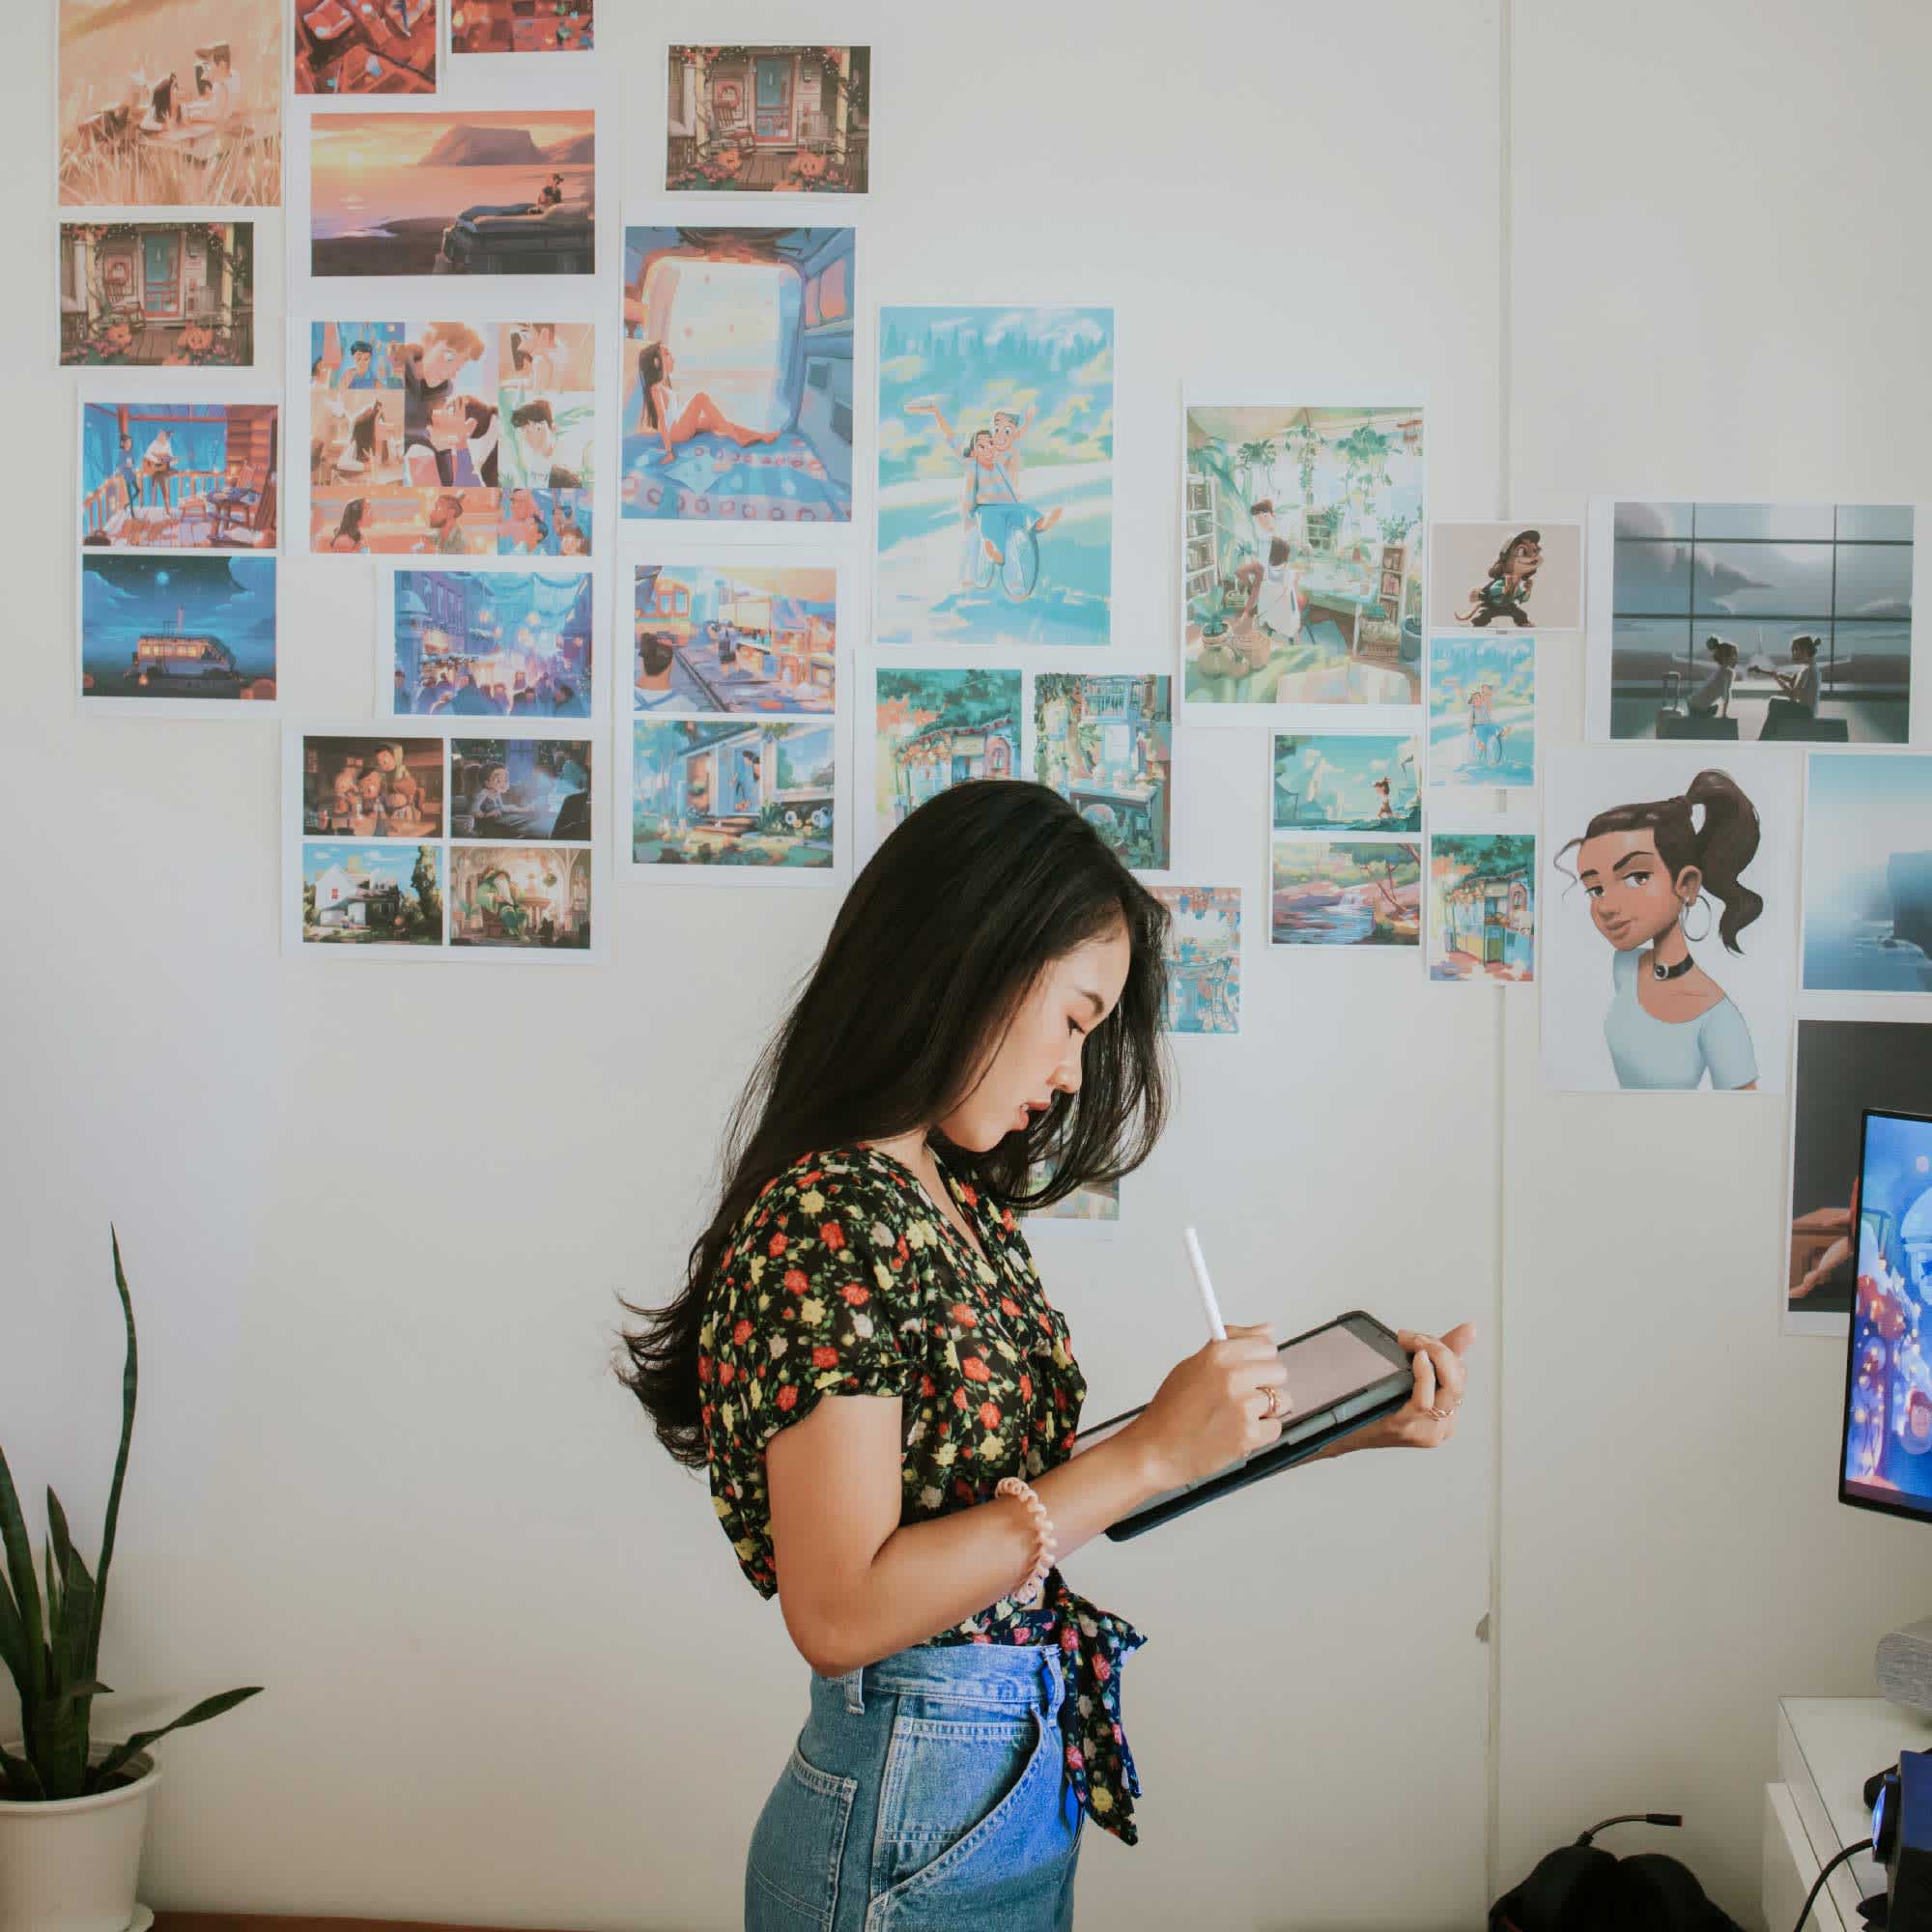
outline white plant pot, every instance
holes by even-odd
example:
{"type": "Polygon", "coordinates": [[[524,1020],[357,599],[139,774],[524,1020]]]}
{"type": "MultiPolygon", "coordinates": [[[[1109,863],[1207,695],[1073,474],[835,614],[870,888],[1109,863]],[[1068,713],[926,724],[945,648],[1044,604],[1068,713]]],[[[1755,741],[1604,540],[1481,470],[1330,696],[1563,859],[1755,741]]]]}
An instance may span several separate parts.
{"type": "MultiPolygon", "coordinates": [[[[126,1932],[136,1917],[139,1869],[149,1810],[161,1773],[151,1752],[141,1752],[128,1766],[147,1768],[135,1781],[94,1796],[47,1802],[0,1801],[0,1932],[126,1932]]],[[[114,1740],[96,1740],[90,1744],[89,1763],[97,1764],[117,1747],[114,1740]]],[[[24,1743],[14,1739],[6,1747],[14,1756],[24,1755],[24,1743]]]]}

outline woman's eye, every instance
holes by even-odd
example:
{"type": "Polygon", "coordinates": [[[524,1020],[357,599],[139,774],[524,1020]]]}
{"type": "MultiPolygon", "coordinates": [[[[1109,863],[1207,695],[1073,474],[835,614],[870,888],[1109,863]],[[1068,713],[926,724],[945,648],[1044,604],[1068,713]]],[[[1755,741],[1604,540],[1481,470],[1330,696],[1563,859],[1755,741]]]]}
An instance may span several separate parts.
{"type": "Polygon", "coordinates": [[[1602,898],[1605,889],[1600,885],[1592,885],[1585,888],[1587,896],[1593,899],[1602,898]]]}
{"type": "Polygon", "coordinates": [[[1069,1032],[1077,1036],[1082,1032],[1076,1020],[1069,1016],[1067,1023],[1069,1032]]]}
{"type": "Polygon", "coordinates": [[[1638,891],[1647,884],[1653,875],[1647,870],[1633,870],[1625,875],[1626,883],[1638,891]]]}

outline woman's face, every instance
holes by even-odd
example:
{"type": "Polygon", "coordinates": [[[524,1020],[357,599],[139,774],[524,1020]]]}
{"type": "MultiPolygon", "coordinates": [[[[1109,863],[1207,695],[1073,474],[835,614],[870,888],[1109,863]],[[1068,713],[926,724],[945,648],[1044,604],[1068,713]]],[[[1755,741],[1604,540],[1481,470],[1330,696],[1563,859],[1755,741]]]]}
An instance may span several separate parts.
{"type": "Polygon", "coordinates": [[[1577,875],[1590,900],[1593,922],[1617,952],[1636,949],[1655,941],[1680,918],[1684,906],[1694,901],[1701,892],[1701,875],[1696,867],[1686,867],[1674,883],[1658,854],[1653,831],[1646,829],[1610,831],[1585,840],[1577,854],[1577,875]]]}
{"type": "Polygon", "coordinates": [[[953,1144],[978,1153],[989,1151],[1049,1107],[1058,1094],[1076,1094],[1081,1084],[1082,1051],[1086,1037],[1110,1014],[1122,995],[1131,959],[1130,942],[1123,922],[1104,937],[1092,940],[1049,964],[1023,1001],[969,1095],[937,1124],[953,1144]]]}

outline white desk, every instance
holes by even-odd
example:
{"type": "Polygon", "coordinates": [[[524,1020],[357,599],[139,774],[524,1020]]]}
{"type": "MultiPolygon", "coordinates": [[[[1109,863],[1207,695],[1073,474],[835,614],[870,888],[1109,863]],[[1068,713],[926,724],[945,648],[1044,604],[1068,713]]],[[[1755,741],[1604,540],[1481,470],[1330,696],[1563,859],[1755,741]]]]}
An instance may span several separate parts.
{"type": "MultiPolygon", "coordinates": [[[[1901,1749],[1932,1749],[1932,1719],[1878,1699],[1792,1699],[1779,1700],[1776,1742],[1778,1780],[1765,1787],[1761,1902],[1770,1932],[1791,1932],[1804,1899],[1824,1864],[1845,1844],[1868,1838],[1870,1823],[1861,1789],[1867,1776],[1895,1763],[1901,1749]]],[[[1867,1852],[1837,1868],[1816,1903],[1806,1932],[1863,1932],[1857,1909],[1861,1898],[1884,1889],[1884,1871],[1867,1852]]]]}

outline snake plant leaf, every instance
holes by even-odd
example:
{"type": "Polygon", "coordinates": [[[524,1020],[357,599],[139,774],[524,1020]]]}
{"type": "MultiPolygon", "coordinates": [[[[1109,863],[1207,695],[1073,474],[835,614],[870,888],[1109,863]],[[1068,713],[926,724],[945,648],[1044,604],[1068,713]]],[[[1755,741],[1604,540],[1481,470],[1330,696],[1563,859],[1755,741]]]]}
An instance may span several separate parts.
{"type": "Polygon", "coordinates": [[[37,1773],[30,1761],[13,1755],[0,1747],[0,1774],[4,1774],[10,1791],[16,1802],[36,1802],[43,1800],[46,1795],[37,1773]]]}
{"type": "Polygon", "coordinates": [[[4,1662],[24,1702],[28,1687],[28,1660],[30,1656],[19,1612],[4,1574],[0,1574],[0,1662],[4,1662]]]}
{"type": "Polygon", "coordinates": [[[38,1680],[38,1666],[44,1645],[40,1594],[23,1520],[4,1451],[0,1451],[0,1542],[4,1542],[7,1567],[22,1634],[27,1670],[14,1675],[22,1705],[23,1727],[31,1746],[38,1706],[45,1687],[38,1680]]]}
{"type": "Polygon", "coordinates": [[[135,1733],[112,1750],[89,1774],[90,1788],[99,1790],[102,1781],[130,1758],[149,1745],[175,1730],[213,1719],[259,1692],[264,1687],[244,1687],[205,1699],[172,1722],[158,1729],[135,1733]]]}
{"type": "Polygon", "coordinates": [[[123,1413],[121,1436],[109,1496],[99,1556],[99,1566],[85,1658],[87,1670],[91,1675],[98,1667],[100,1626],[135,1409],[137,1383],[137,1354],[135,1325],[118,1240],[118,1231],[109,1224],[116,1286],[123,1307],[127,1345],[123,1382],[123,1413]]]}
{"type": "Polygon", "coordinates": [[[60,1605],[49,1614],[54,1645],[57,1682],[53,1689],[93,1674],[94,1662],[84,1655],[92,1626],[93,1608],[99,1590],[71,1536],[65,1513],[50,1486],[47,1492],[49,1542],[59,1556],[60,1605]]]}
{"type": "Polygon", "coordinates": [[[56,1717],[73,1700],[102,1694],[113,1694],[113,1687],[91,1678],[86,1681],[66,1686],[47,1701],[47,1710],[56,1717]]]}

